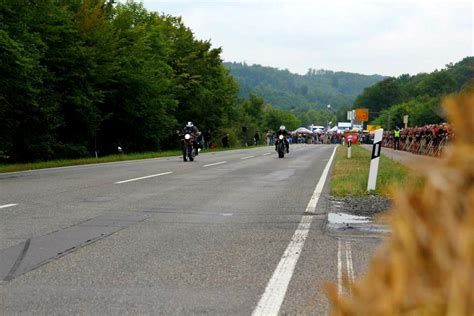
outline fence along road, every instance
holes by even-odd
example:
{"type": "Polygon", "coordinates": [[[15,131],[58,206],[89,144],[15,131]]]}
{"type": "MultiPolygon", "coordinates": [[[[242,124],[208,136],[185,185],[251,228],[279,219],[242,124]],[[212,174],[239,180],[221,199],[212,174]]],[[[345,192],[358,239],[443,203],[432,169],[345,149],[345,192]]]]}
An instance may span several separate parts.
{"type": "MultiPolygon", "coordinates": [[[[295,145],[285,159],[278,159],[272,147],[199,155],[194,163],[184,163],[177,157],[115,164],[0,175],[0,201],[16,205],[1,209],[0,234],[0,251],[19,254],[10,258],[1,286],[5,315],[22,312],[108,314],[125,313],[174,314],[178,313],[251,314],[255,309],[302,219],[323,171],[335,146],[295,145]],[[49,249],[48,257],[34,245],[49,249]]],[[[320,284],[326,280],[337,281],[338,240],[324,233],[325,212],[323,198],[327,188],[327,182],[314,212],[314,218],[286,289],[280,309],[281,313],[327,313],[328,304],[320,284]]],[[[375,244],[370,241],[352,242],[351,258],[356,276],[360,274],[375,244]]]]}

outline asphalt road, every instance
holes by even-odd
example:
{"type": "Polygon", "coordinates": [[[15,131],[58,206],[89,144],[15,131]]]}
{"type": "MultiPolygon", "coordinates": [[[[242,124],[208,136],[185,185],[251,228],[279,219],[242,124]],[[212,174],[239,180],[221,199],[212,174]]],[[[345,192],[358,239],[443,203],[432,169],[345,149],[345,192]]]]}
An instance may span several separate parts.
{"type": "Polygon", "coordinates": [[[379,238],[333,234],[326,229],[328,180],[321,179],[324,170],[329,171],[329,162],[335,147],[331,145],[295,145],[285,159],[278,159],[276,153],[269,147],[199,155],[194,163],[185,163],[178,157],[32,171],[0,175],[0,275],[0,311],[4,314],[83,314],[106,315],[133,314],[178,314],[254,315],[278,312],[282,314],[327,314],[329,305],[321,286],[326,281],[338,283],[343,272],[356,277],[362,274],[374,249],[379,242],[379,238]]]}

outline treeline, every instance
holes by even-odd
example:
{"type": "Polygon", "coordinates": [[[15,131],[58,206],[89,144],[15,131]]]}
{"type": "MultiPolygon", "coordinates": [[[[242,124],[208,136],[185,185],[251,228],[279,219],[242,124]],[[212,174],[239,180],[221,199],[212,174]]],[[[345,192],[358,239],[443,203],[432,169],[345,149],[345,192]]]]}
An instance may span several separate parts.
{"type": "Polygon", "coordinates": [[[474,83],[474,57],[467,57],[455,64],[448,64],[446,68],[429,73],[423,73],[413,76],[405,74],[396,78],[392,77],[386,79],[370,87],[366,88],[360,96],[358,96],[354,103],[354,108],[360,107],[368,108],[371,113],[370,118],[374,124],[379,124],[387,128],[393,128],[397,126],[403,127],[403,115],[409,115],[409,126],[420,126],[433,123],[438,123],[446,120],[440,106],[442,96],[459,91],[474,83]]]}
{"type": "Polygon", "coordinates": [[[350,107],[356,98],[366,87],[370,86],[385,78],[379,75],[366,75],[344,72],[335,72],[327,70],[321,70],[309,69],[305,75],[294,74],[288,71],[259,65],[248,65],[244,63],[224,63],[231,70],[231,74],[236,78],[240,85],[240,95],[245,96],[251,93],[255,93],[261,96],[275,107],[296,112],[303,112],[309,110],[325,110],[326,105],[330,103],[333,108],[337,109],[345,106],[350,107]]]}
{"type": "Polygon", "coordinates": [[[220,48],[212,48],[210,41],[197,40],[180,18],[147,11],[142,4],[131,1],[116,4],[112,1],[99,0],[29,1],[0,1],[0,161],[17,162],[90,156],[97,152],[100,156],[115,153],[118,145],[128,152],[154,151],[178,146],[175,130],[181,128],[188,121],[193,121],[202,131],[211,130],[216,142],[225,132],[230,134],[231,142],[238,145],[244,137],[242,126],[247,127],[248,134],[285,124],[291,129],[299,126],[300,120],[290,113],[274,109],[254,94],[247,100],[238,99],[239,86],[222,63],[220,48]]]}

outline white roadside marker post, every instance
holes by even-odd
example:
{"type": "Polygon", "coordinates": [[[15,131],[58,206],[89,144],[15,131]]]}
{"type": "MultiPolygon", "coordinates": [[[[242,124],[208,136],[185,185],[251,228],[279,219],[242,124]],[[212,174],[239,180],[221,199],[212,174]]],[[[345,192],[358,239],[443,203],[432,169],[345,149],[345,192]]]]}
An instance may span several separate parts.
{"type": "Polygon", "coordinates": [[[347,154],[347,158],[350,159],[351,159],[351,149],[352,139],[352,135],[349,135],[348,140],[347,147],[348,145],[347,154]]]}
{"type": "Polygon", "coordinates": [[[381,148],[382,139],[383,133],[383,129],[379,129],[375,131],[374,140],[372,151],[371,161],[368,181],[368,185],[367,189],[368,191],[375,190],[376,188],[376,183],[379,164],[381,148]]]}

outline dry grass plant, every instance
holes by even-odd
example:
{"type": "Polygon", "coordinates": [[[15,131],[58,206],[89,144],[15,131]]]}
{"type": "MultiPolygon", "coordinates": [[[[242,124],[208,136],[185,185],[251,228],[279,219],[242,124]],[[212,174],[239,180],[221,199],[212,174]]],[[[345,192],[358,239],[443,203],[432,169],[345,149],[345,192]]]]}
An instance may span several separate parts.
{"type": "Polygon", "coordinates": [[[330,315],[418,315],[474,315],[474,93],[471,91],[448,97],[443,102],[444,109],[455,129],[455,138],[438,163],[428,168],[424,168],[424,184],[420,186],[413,185],[395,195],[394,204],[390,214],[391,227],[392,231],[371,261],[366,275],[352,284],[346,280],[345,285],[351,295],[339,296],[335,284],[326,285],[326,290],[332,304],[330,315]]]}

